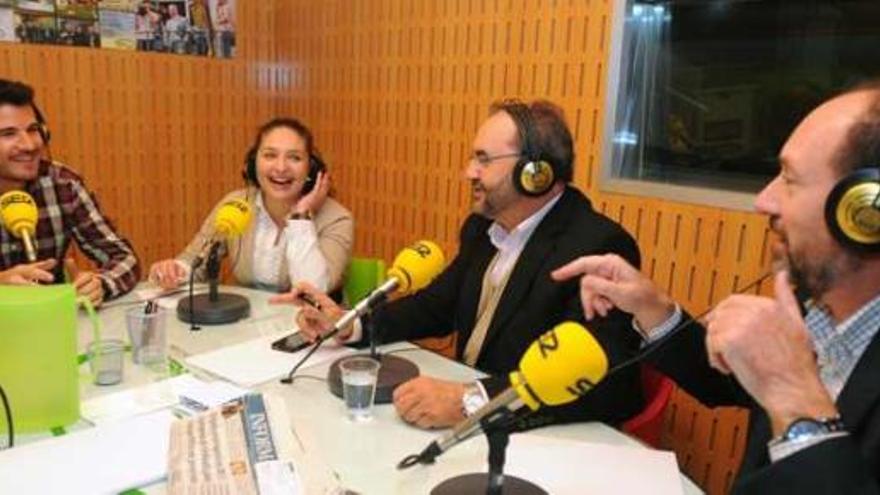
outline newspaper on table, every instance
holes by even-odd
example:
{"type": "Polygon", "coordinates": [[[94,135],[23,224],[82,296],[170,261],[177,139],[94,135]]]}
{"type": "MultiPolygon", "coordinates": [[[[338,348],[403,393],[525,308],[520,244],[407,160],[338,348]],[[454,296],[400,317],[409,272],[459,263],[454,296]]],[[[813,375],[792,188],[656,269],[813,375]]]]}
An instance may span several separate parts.
{"type": "Polygon", "coordinates": [[[168,478],[167,493],[184,495],[266,495],[303,493],[299,475],[294,464],[293,439],[283,402],[261,394],[250,394],[191,418],[182,419],[172,423],[168,459],[168,478]]]}

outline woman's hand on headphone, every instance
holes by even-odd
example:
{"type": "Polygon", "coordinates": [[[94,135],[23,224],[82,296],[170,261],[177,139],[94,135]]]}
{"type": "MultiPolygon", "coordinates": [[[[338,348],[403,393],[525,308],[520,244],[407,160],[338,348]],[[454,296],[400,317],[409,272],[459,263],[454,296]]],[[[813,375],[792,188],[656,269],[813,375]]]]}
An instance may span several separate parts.
{"type": "Polygon", "coordinates": [[[310,192],[299,199],[294,206],[292,213],[302,213],[309,212],[314,215],[321,207],[329,194],[331,183],[330,175],[326,172],[319,172],[315,181],[315,185],[310,192]]]}

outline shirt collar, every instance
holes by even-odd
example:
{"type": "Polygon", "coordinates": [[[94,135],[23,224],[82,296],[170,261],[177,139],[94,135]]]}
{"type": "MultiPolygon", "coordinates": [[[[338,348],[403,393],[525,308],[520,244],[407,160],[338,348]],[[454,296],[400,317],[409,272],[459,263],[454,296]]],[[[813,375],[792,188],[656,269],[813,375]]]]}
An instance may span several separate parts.
{"type": "Polygon", "coordinates": [[[880,293],[848,318],[836,326],[830,312],[823,306],[808,300],[807,306],[808,310],[805,320],[807,327],[813,338],[816,348],[827,346],[829,342],[836,340],[846,347],[857,359],[862,354],[880,327],[880,293]]]}
{"type": "Polygon", "coordinates": [[[487,232],[491,242],[498,250],[503,252],[523,246],[540,223],[547,214],[561,198],[562,192],[560,192],[537,211],[521,222],[509,232],[504,229],[498,222],[493,222],[487,232]]]}
{"type": "Polygon", "coordinates": [[[274,227],[274,222],[269,215],[265,207],[262,199],[262,195],[258,191],[255,195],[254,205],[256,212],[257,219],[258,223],[263,225],[270,224],[274,227]]]}
{"type": "Polygon", "coordinates": [[[46,159],[40,159],[38,167],[38,174],[34,179],[26,182],[22,188],[25,191],[33,195],[37,191],[45,187],[42,183],[42,179],[48,176],[50,172],[50,168],[54,163],[46,159]]]}

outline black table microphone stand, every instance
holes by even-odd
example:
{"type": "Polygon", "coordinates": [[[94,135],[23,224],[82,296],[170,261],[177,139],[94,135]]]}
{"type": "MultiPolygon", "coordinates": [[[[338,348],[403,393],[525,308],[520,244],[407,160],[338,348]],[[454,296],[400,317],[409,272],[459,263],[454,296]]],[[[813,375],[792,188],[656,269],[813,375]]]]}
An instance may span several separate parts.
{"type": "Polygon", "coordinates": [[[198,324],[217,325],[235,322],[248,316],[250,311],[249,301],[246,297],[236,294],[222,294],[218,292],[220,265],[220,258],[219,253],[220,243],[213,243],[206,264],[206,269],[209,286],[208,294],[193,295],[193,275],[200,264],[197,260],[191,268],[190,287],[189,296],[180,300],[177,307],[177,315],[180,320],[192,324],[191,330],[199,330],[198,324]]]}

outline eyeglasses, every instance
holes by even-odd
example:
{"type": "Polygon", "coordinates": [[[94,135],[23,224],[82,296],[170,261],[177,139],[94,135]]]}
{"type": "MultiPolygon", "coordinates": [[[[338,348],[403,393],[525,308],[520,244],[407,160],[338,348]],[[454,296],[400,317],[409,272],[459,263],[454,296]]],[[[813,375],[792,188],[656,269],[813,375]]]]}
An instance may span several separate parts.
{"type": "Polygon", "coordinates": [[[469,158],[470,161],[474,161],[478,163],[483,166],[487,166],[493,161],[500,159],[513,157],[517,157],[522,156],[520,152],[497,155],[492,156],[488,155],[483,152],[479,151],[472,154],[469,158]]]}

